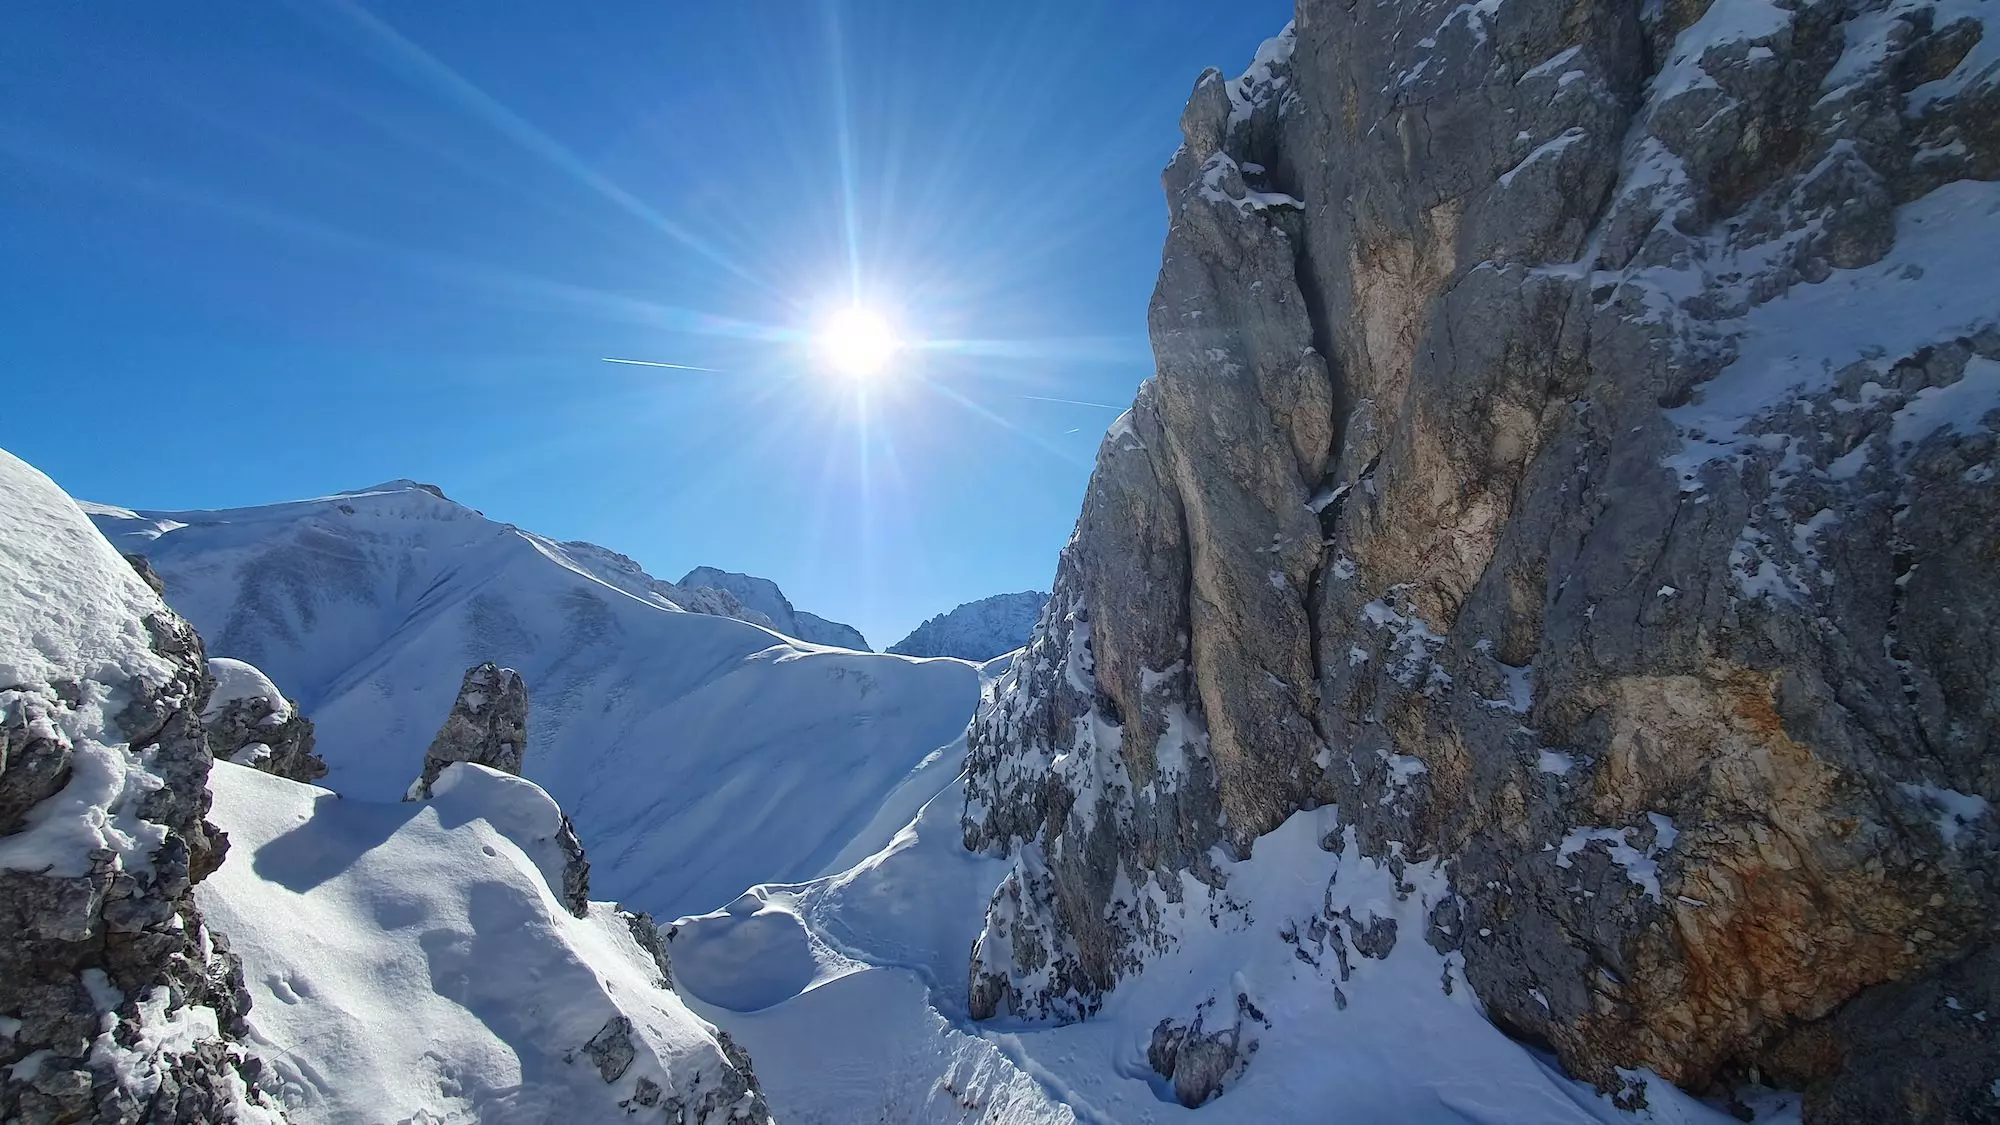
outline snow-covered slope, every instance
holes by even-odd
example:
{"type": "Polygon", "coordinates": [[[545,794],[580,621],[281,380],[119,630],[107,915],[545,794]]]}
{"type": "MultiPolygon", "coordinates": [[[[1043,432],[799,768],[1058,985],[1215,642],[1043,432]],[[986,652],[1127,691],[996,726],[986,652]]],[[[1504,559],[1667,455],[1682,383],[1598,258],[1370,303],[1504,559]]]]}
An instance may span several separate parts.
{"type": "Polygon", "coordinates": [[[638,941],[629,916],[596,902],[580,920],[567,913],[557,898],[562,860],[551,839],[562,814],[532,783],[467,764],[446,771],[429,803],[369,803],[223,762],[213,769],[214,818],[233,840],[229,860],[198,891],[199,902],[242,959],[251,996],[249,1030],[294,1121],[308,1123],[441,1122],[526,1123],[624,1119],[721,1122],[767,1120],[746,1079],[747,1065],[664,984],[662,968],[638,941]]]}
{"type": "Polygon", "coordinates": [[[97,525],[124,551],[145,554],[165,580],[168,601],[200,627],[212,653],[257,665],[315,721],[331,789],[363,799],[394,799],[409,785],[468,665],[488,659],[521,671],[531,694],[530,741],[524,769],[572,815],[593,859],[596,892],[666,916],[711,908],[759,881],[816,877],[856,844],[885,801],[933,750],[958,738],[978,696],[975,666],[802,646],[744,621],[682,611],[644,575],[610,551],[570,547],[492,520],[407,481],[309,501],[223,511],[144,513],[92,505],[97,525]]]}
{"type": "MultiPolygon", "coordinates": [[[[1423,939],[1430,905],[1449,890],[1429,865],[1394,871],[1362,856],[1332,807],[1299,814],[1260,841],[1252,860],[1217,863],[1226,891],[1185,880],[1178,904],[1154,891],[1138,904],[1166,919],[1174,941],[1142,977],[1118,990],[1092,1021],[1060,1026],[966,1019],[962,965],[990,891],[1009,865],[966,852],[960,840],[961,783],[952,784],[882,851],[840,875],[803,884],[756,887],[721,911],[678,921],[671,946],[679,987],[693,1008],[726,1029],[751,1053],[775,1116],[788,1123],[981,1121],[1008,1125],[1352,1120],[1447,1125],[1471,1122],[1726,1124],[1733,1119],[1645,1073],[1633,1072],[1622,1099],[1645,1107],[1629,1113],[1491,1026],[1452,956],[1439,956],[1423,939]],[[1202,1036],[1228,1035],[1255,1064],[1224,1073],[1225,1098],[1201,1109],[1186,1109],[1148,1063],[1162,1021],[1182,1031],[1199,1016],[1202,1036]],[[1375,940],[1346,948],[1327,917],[1361,919],[1375,940]]],[[[1759,1122],[1796,1121],[1796,1098],[1775,1095],[1754,1106],[1759,1122]]]]}
{"type": "Polygon", "coordinates": [[[963,604],[948,612],[931,618],[886,651],[904,655],[922,657],[946,656],[985,661],[1019,648],[1026,643],[1048,599],[1048,593],[1032,591],[997,595],[963,604]]]}
{"type": "Polygon", "coordinates": [[[796,609],[778,586],[769,579],[703,566],[691,570],[678,585],[687,590],[719,590],[732,596],[746,609],[767,618],[779,632],[817,644],[867,651],[871,648],[861,633],[851,626],[796,609]]]}

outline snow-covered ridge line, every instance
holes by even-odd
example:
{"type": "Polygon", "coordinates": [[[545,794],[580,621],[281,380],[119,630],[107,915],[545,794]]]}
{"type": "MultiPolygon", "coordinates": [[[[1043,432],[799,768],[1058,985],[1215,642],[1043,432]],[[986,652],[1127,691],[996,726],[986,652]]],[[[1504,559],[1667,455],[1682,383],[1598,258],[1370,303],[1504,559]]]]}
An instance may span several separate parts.
{"type": "Polygon", "coordinates": [[[164,580],[168,600],[203,630],[214,654],[254,664],[312,719],[329,771],[324,783],[355,798],[389,800],[401,796],[470,664],[489,661],[519,670],[537,703],[525,770],[571,813],[593,856],[598,891],[664,916],[711,908],[759,881],[815,877],[870,830],[880,806],[933,751],[957,740],[978,696],[979,670],[957,660],[924,662],[793,641],[763,626],[716,614],[680,612],[681,587],[651,578],[632,560],[606,548],[557,541],[493,520],[413,485],[240,510],[141,513],[99,506],[93,518],[121,549],[145,555],[164,580]],[[713,798],[722,792],[765,794],[740,806],[713,798]]]}

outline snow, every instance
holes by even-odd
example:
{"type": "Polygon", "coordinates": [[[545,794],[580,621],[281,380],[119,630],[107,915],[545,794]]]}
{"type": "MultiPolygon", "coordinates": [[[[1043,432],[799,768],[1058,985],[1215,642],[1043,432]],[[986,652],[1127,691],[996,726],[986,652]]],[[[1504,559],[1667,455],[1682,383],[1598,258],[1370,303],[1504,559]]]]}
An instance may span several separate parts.
{"type": "Polygon", "coordinates": [[[1768,39],[1783,33],[1791,25],[1792,13],[1768,0],[1720,0],[1708,7],[1701,19],[1680,33],[1670,51],[1667,63],[1653,79],[1650,94],[1656,105],[1691,91],[1715,87],[1716,83],[1703,66],[1701,61],[1711,51],[1738,43],[1768,39]]]}
{"type": "Polygon", "coordinates": [[[1641,887],[1655,903],[1662,902],[1657,863],[1658,856],[1672,848],[1678,837],[1678,831],[1670,819],[1659,813],[1647,813],[1655,834],[1652,842],[1643,853],[1632,846],[1627,838],[1631,828],[1571,828],[1557,847],[1555,865],[1561,868],[1573,867],[1572,856],[1595,843],[1605,844],[1608,857],[1624,870],[1629,880],[1641,887]]]}
{"type": "MultiPolygon", "coordinates": [[[[200,1042],[213,1042],[221,1038],[218,1013],[206,1006],[183,1005],[172,1009],[172,995],[166,987],[154,987],[137,1001],[137,1018],[130,1023],[129,1041],[122,1042],[112,1034],[101,1034],[92,1042],[89,1060],[95,1070],[117,1074],[120,1086],[139,1098],[150,1098],[169,1075],[164,1063],[192,1052],[200,1042]]],[[[282,1125],[284,1117],[247,1099],[248,1089],[232,1068],[224,1077],[232,1095],[228,1119],[239,1125],[282,1125]]],[[[87,970],[84,975],[99,1009],[108,1012],[124,999],[103,980],[103,970],[87,970]],[[94,973],[99,981],[94,986],[90,979],[94,973]]]]}
{"type": "Polygon", "coordinates": [[[213,771],[214,819],[232,838],[228,860],[196,890],[205,915],[241,958],[253,999],[249,1036],[276,1074],[293,1121],[309,1125],[390,1121],[526,1122],[622,1118],[618,1104],[648,1077],[670,1095],[719,1070],[723,1057],[709,1030],[673,993],[657,986],[658,970],[608,903],[596,903],[583,920],[565,912],[535,858],[542,829],[560,815],[546,795],[526,782],[466,764],[448,770],[432,803],[379,803],[343,799],[325,790],[220,762],[213,771]],[[635,1061],[609,1084],[581,1048],[619,1014],[631,1020],[635,1061]]]}
{"type": "MultiPolygon", "coordinates": [[[[1342,1119],[1461,1125],[1464,1121],[1617,1122],[1635,1120],[1488,1025],[1453,956],[1440,956],[1424,940],[1430,909],[1449,887],[1432,865],[1405,865],[1403,889],[1386,867],[1360,857],[1358,844],[1332,807],[1295,814],[1241,862],[1218,860],[1233,908],[1189,878],[1176,905],[1151,884],[1137,891],[1121,880],[1119,894],[1149,898],[1171,918],[1172,946],[1112,992],[1095,1018],[1060,1027],[1002,1018],[975,1024],[964,1017],[965,959],[990,894],[1007,864],[967,854],[957,843],[958,785],[952,785],[883,851],[840,875],[801,885],[759,887],[728,910],[679,921],[672,946],[678,978],[692,1005],[750,1049],[779,1121],[822,1123],[861,1121],[1059,1123],[1299,1120],[1303,1107],[1339,1107],[1342,1119]],[[1243,1019],[1258,1049],[1218,1099],[1198,1111],[1182,1108],[1144,1060],[1151,1031],[1163,1017],[1184,1021],[1212,1000],[1210,1027],[1225,1026],[1241,992],[1265,1020],[1243,1019]],[[1352,975],[1343,981],[1332,949],[1313,940],[1309,923],[1325,908],[1396,919],[1400,940],[1383,961],[1348,953],[1352,975]],[[1321,850],[1328,834],[1345,837],[1342,855],[1321,850]]],[[[1716,1125],[1732,1120],[1646,1075],[1636,1076],[1647,1088],[1651,1120],[1716,1125]]]]}
{"type": "MultiPolygon", "coordinates": [[[[1698,387],[1694,401],[1667,414],[1685,436],[1685,445],[1662,462],[1680,476],[1684,490],[1699,489],[1698,470],[1710,462],[1732,458],[1755,441],[1748,428],[1755,418],[1795,396],[1828,390],[1836,374],[1854,363],[1866,363],[1879,375],[1900,359],[1938,341],[1975,334],[1980,327],[2000,322],[1989,298],[1990,246],[2000,243],[2000,184],[1968,180],[1952,182],[1897,210],[1895,245],[1879,263],[1835,272],[1822,283],[1795,285],[1783,296],[1752,308],[1738,323],[1737,357],[1716,378],[1698,387]]],[[[1972,408],[1995,401],[1990,366],[1967,370],[1976,380],[1950,408],[1972,408]]],[[[1931,417],[1928,401],[1901,427],[1906,435],[1931,417]]]]}
{"type": "Polygon", "coordinates": [[[930,618],[886,651],[897,654],[923,657],[946,656],[982,662],[1025,646],[1048,600],[1048,594],[1036,590],[996,595],[959,605],[951,611],[930,618]]]}
{"type": "Polygon", "coordinates": [[[1943,842],[1949,847],[1956,848],[1960,837],[1990,812],[1990,803],[1984,797],[1926,783],[1903,783],[1899,787],[1906,795],[1925,805],[1934,815],[1934,823],[1943,842]]]}
{"type": "Polygon", "coordinates": [[[1249,67],[1236,79],[1226,85],[1232,108],[1230,122],[1231,128],[1249,120],[1257,108],[1278,97],[1282,97],[1289,84],[1288,77],[1278,72],[1288,68],[1296,46],[1295,25],[1289,22],[1280,33],[1260,44],[1249,67]]]}
{"type": "Polygon", "coordinates": [[[118,685],[135,676],[156,685],[166,682],[170,666],[154,652],[142,618],[160,609],[160,600],[97,532],[81,510],[54,482],[32,467],[0,449],[0,687],[46,684],[65,678],[91,679],[118,685]]]}
{"type": "Polygon", "coordinates": [[[1498,182],[1503,188],[1511,185],[1515,177],[1529,166],[1541,160],[1557,158],[1567,148],[1587,135],[1582,128],[1570,128],[1533,150],[1515,166],[1500,176],[1498,182]]]}
{"type": "Polygon", "coordinates": [[[1899,447],[1914,445],[1940,430],[1963,434],[1975,428],[1984,428],[1982,421],[1987,414],[2000,408],[2000,362],[1976,356],[1969,358],[1961,379],[1945,386],[1922,388],[1892,416],[1890,442],[1899,447]]]}
{"type": "Polygon", "coordinates": [[[1934,6],[1931,17],[1932,27],[1944,28],[1961,20],[1970,19],[1982,24],[1983,32],[1967,53],[1946,76],[1918,86],[1909,92],[1906,99],[1906,112],[1917,115],[1936,102],[1959,97],[1978,89],[1992,85],[2000,76],[2000,35],[1996,34],[1995,19],[1986,0],[1946,0],[1934,6]]]}
{"type": "Polygon", "coordinates": [[[1545,747],[1538,750],[1537,768],[1539,772],[1559,776],[1566,776],[1575,767],[1575,759],[1571,754],[1545,747]]]}
{"type": "MultiPolygon", "coordinates": [[[[330,787],[363,801],[399,799],[448,713],[466,667],[487,659],[522,672],[531,696],[525,776],[545,787],[571,816],[593,862],[593,892],[665,916],[712,909],[761,881],[810,879],[879,847],[901,822],[879,822],[887,803],[938,749],[958,739],[979,697],[981,670],[964,661],[910,659],[807,645],[732,618],[675,611],[629,573],[612,573],[600,548],[584,552],[499,522],[412,485],[255,508],[161,514],[99,508],[96,519],[112,539],[144,552],[167,581],[177,608],[203,632],[210,654],[253,663],[313,720],[330,787]]],[[[904,820],[914,806],[907,792],[898,811],[904,820]]]]}
{"type": "Polygon", "coordinates": [[[270,714],[265,721],[266,726],[281,723],[291,718],[291,707],[279,690],[261,670],[245,662],[227,658],[210,658],[207,663],[208,672],[215,680],[215,687],[202,717],[205,724],[219,717],[228,704],[243,699],[262,699],[269,706],[270,714]]]}
{"type": "Polygon", "coordinates": [[[81,509],[45,475],[0,450],[0,716],[37,715],[28,722],[37,735],[67,743],[72,753],[71,776],[62,790],[30,810],[21,830],[0,839],[0,868],[76,876],[89,872],[92,852],[107,850],[116,866],[135,871],[150,870],[152,854],[164,840],[165,829],[138,816],[138,806],[162,784],[114,721],[134,687],[167,685],[173,666],[153,651],[144,618],[163,609],[158,598],[92,526],[81,509]],[[59,694],[52,685],[67,680],[73,688],[59,694]]]}
{"type": "Polygon", "coordinates": [[[1245,187],[1240,195],[1230,194],[1231,183],[1241,184],[1240,170],[1235,161],[1226,152],[1218,151],[1209,157],[1202,169],[1201,196],[1210,202],[1230,206],[1245,214],[1273,207],[1303,209],[1303,203],[1295,197],[1282,193],[1258,191],[1245,187]]]}
{"type": "Polygon", "coordinates": [[[727,592],[746,608],[766,619],[782,634],[812,643],[870,652],[870,647],[861,633],[850,626],[797,610],[777,585],[769,579],[702,566],[696,568],[683,577],[678,585],[690,589],[714,588],[727,592]]]}

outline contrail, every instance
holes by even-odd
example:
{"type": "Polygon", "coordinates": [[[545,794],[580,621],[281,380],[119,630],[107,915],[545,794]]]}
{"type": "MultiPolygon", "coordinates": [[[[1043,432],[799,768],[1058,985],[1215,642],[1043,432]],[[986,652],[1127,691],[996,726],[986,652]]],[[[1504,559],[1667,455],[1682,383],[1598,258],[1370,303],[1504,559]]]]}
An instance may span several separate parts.
{"type": "Polygon", "coordinates": [[[611,357],[601,357],[604,362],[634,365],[681,370],[708,372],[717,372],[718,369],[699,366],[653,361],[611,357]]]}
{"type": "Polygon", "coordinates": [[[1017,394],[1013,397],[1033,400],[1081,406],[1122,412],[1125,408],[1107,404],[1064,398],[1025,394],[1017,394]]]}

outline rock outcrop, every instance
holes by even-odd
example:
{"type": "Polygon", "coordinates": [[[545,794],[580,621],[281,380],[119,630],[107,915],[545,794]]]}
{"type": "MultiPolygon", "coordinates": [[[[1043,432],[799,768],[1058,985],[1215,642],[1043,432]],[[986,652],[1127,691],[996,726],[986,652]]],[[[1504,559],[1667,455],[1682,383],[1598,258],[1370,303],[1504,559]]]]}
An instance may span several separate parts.
{"type": "Polygon", "coordinates": [[[448,716],[426,752],[420,776],[410,787],[407,800],[427,799],[439,775],[450,765],[463,762],[483,766],[519,777],[527,742],[528,694],[520,673],[488,661],[468,669],[448,716]]]}
{"type": "Polygon", "coordinates": [[[1452,880],[1427,939],[1457,959],[1493,1021],[1608,1089],[1632,1066],[1706,1092],[1758,1075],[1806,1089],[1808,1120],[1851,1120],[1849,1092],[1868,1088],[1876,1120],[1975,1120],[1992,1111],[1993,1038],[1923,991],[1990,961],[1996,931],[2000,701],[2000,299],[1981,251],[2000,240],[2000,14],[1954,0],[1406,3],[1300,2],[1297,21],[1236,80],[1204,73],[1180,122],[1185,142],[1163,177],[1172,219],[1150,321],[1158,369],[1107,436],[1041,625],[971,732],[965,842],[1017,858],[972,957],[972,1014],[1081,1019],[1170,936],[1142,906],[1148,886],[1178,902],[1185,874],[1226,898],[1210,849],[1241,855],[1296,810],[1335,804],[1366,855],[1392,865],[1440,861],[1452,880]]]}
{"type": "MultiPolygon", "coordinates": [[[[520,673],[488,661],[467,670],[452,709],[426,753],[422,772],[405,796],[405,800],[426,800],[443,790],[439,779],[453,766],[463,763],[485,767],[519,778],[527,742],[528,695],[520,673]]],[[[551,866],[550,883],[572,916],[586,917],[589,901],[589,865],[584,848],[568,815],[557,812],[558,822],[539,835],[559,858],[551,866]]]]}
{"type": "Polygon", "coordinates": [[[215,687],[201,716],[213,756],[297,781],[312,782],[328,774],[326,763],[314,752],[314,725],[258,668],[240,661],[212,657],[206,665],[215,687]]]}
{"type": "Polygon", "coordinates": [[[240,1045],[249,1001],[239,964],[221,935],[207,928],[190,890],[221,863],[228,841],[206,819],[211,756],[200,716],[212,690],[200,639],[93,529],[80,510],[44,476],[0,452],[0,934],[0,1120],[28,1122],[185,1122],[284,1119],[256,1085],[262,1064],[240,1045]]]}
{"type": "Polygon", "coordinates": [[[1035,590],[997,595],[964,604],[927,620],[886,652],[915,657],[950,657],[983,662],[1025,646],[1049,597],[1035,590]]]}

